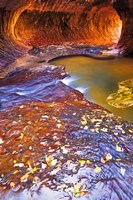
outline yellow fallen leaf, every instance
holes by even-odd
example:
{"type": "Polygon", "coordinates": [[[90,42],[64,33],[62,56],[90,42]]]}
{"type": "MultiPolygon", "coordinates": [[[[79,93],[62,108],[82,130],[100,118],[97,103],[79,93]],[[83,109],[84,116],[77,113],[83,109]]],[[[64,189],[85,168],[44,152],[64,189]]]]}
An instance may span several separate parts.
{"type": "Polygon", "coordinates": [[[13,151],[12,154],[15,154],[16,152],[17,151],[13,151]]]}
{"type": "Polygon", "coordinates": [[[40,182],[40,178],[36,176],[35,178],[34,176],[33,182],[34,184],[38,184],[40,182]]]}
{"type": "Polygon", "coordinates": [[[29,125],[33,123],[30,121],[28,121],[27,124],[29,124],[29,125]]]}
{"type": "Polygon", "coordinates": [[[98,173],[101,172],[101,167],[97,167],[93,170],[96,170],[94,171],[98,173]]]}
{"type": "Polygon", "coordinates": [[[106,128],[102,128],[101,131],[106,132],[109,130],[106,128]]]}
{"type": "Polygon", "coordinates": [[[18,138],[22,139],[24,137],[24,133],[20,133],[20,137],[18,138]]]}
{"type": "Polygon", "coordinates": [[[81,122],[82,125],[87,125],[87,120],[84,120],[82,121],[81,122]]]}
{"type": "Polygon", "coordinates": [[[86,164],[90,165],[89,164],[92,162],[90,160],[86,160],[86,164]]]}
{"type": "Polygon", "coordinates": [[[78,161],[82,167],[85,163],[85,160],[78,160],[78,161]]]}
{"type": "Polygon", "coordinates": [[[119,152],[123,152],[123,148],[117,145],[116,146],[116,150],[119,152]]]}
{"type": "Polygon", "coordinates": [[[116,158],[116,161],[121,161],[121,158],[116,158]]]}
{"type": "Polygon", "coordinates": [[[14,175],[18,173],[18,170],[15,170],[13,173],[14,175]]]}
{"type": "Polygon", "coordinates": [[[31,165],[29,160],[27,163],[30,168],[31,168],[31,165]]]}
{"type": "Polygon", "coordinates": [[[29,173],[27,173],[21,177],[21,182],[26,182],[29,176],[29,173]]]}
{"type": "Polygon", "coordinates": [[[32,168],[31,168],[29,172],[29,173],[33,173],[37,171],[39,169],[36,167],[32,168]]]}
{"type": "Polygon", "coordinates": [[[55,166],[57,163],[57,159],[53,159],[55,158],[51,155],[47,157],[46,158],[46,162],[49,167],[55,166]]]}
{"type": "Polygon", "coordinates": [[[106,161],[108,161],[112,159],[112,156],[109,152],[106,156],[106,161]]]}
{"type": "Polygon", "coordinates": [[[13,189],[15,187],[15,183],[13,182],[11,182],[10,185],[13,189]]]}

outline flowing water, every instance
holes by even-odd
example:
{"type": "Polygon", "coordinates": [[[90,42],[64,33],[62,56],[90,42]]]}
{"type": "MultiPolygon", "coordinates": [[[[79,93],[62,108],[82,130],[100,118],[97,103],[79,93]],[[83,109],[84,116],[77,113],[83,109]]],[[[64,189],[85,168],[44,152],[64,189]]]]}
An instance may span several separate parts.
{"type": "Polygon", "coordinates": [[[126,120],[133,122],[133,108],[132,106],[127,108],[116,108],[112,106],[110,106],[107,102],[107,97],[112,93],[117,91],[118,87],[118,82],[133,78],[133,59],[131,58],[119,58],[107,60],[98,60],[91,58],[83,56],[75,56],[71,57],[65,57],[56,59],[52,61],[51,60],[51,64],[58,65],[62,65],[66,67],[66,71],[70,74],[70,77],[64,80],[65,83],[70,86],[82,92],[86,98],[90,101],[94,102],[106,108],[110,111],[114,113],[115,115],[123,117],[126,120]]]}

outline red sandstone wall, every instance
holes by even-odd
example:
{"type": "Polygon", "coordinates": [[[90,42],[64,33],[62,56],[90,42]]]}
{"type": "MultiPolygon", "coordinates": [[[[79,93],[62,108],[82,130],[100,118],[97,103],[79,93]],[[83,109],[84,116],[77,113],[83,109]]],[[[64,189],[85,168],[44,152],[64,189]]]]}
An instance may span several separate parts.
{"type": "Polygon", "coordinates": [[[0,18],[2,22],[1,25],[1,32],[0,34],[2,39],[0,39],[0,49],[3,49],[3,40],[9,41],[4,44],[4,46],[8,46],[11,39],[13,43],[14,43],[24,47],[33,46],[33,45],[37,46],[51,44],[61,44],[65,42],[81,43],[95,45],[113,45],[118,43],[118,47],[129,51],[133,51],[133,38],[132,34],[133,30],[133,4],[131,0],[124,0],[122,1],[118,0],[114,1],[108,0],[103,1],[97,0],[88,1],[84,0],[77,0],[73,1],[67,0],[47,0],[43,1],[39,0],[34,1],[28,0],[29,1],[23,0],[18,1],[14,0],[10,1],[9,0],[5,1],[1,1],[0,4],[1,10],[2,10],[0,18]],[[122,23],[122,32],[121,37],[119,42],[121,22],[119,16],[121,17],[122,23]],[[116,9],[111,8],[113,3],[113,7],[116,9]],[[38,14],[35,16],[35,12],[38,14]],[[44,17],[47,20],[43,20],[44,17]]]}

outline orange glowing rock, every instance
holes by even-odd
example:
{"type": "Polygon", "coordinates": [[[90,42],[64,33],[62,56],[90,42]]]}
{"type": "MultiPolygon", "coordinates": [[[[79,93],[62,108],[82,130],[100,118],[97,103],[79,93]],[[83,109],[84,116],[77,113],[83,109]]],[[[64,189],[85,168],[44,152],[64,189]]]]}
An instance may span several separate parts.
{"type": "MultiPolygon", "coordinates": [[[[87,13],[82,20],[82,26],[80,23],[80,18],[85,9],[86,3],[81,6],[77,7],[75,3],[69,1],[69,6],[64,9],[63,2],[57,1],[54,9],[51,4],[47,4],[45,1],[39,4],[34,2],[30,2],[26,1],[28,2],[14,12],[10,21],[9,26],[9,34],[12,39],[19,44],[28,48],[32,46],[42,46],[54,44],[62,44],[62,42],[67,43],[65,42],[74,43],[79,43],[98,46],[99,45],[112,45],[117,44],[119,40],[121,35],[122,23],[118,14],[112,5],[95,6],[90,9],[89,8],[87,13]],[[74,7],[77,11],[75,15],[74,7]]],[[[87,5],[91,4],[90,0],[87,5]]]]}

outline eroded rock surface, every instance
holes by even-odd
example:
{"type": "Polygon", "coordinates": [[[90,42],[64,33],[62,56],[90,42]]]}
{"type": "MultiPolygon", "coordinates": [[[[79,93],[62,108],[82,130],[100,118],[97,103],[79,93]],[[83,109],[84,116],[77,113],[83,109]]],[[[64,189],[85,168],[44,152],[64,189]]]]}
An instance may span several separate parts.
{"type": "MultiPolygon", "coordinates": [[[[50,199],[58,200],[61,198],[66,200],[79,198],[83,200],[88,199],[101,200],[105,199],[114,200],[131,200],[133,193],[132,183],[133,165],[132,143],[133,125],[115,116],[103,108],[87,101],[83,98],[82,94],[63,84],[59,80],[65,75],[62,68],[47,68],[34,76],[32,73],[28,75],[28,71],[23,71],[15,75],[22,77],[21,83],[15,81],[18,87],[25,85],[25,91],[29,84],[38,82],[37,75],[47,86],[40,91],[39,97],[37,91],[34,101],[32,98],[33,94],[22,101],[17,100],[17,105],[4,110],[0,112],[0,142],[1,160],[0,169],[1,173],[0,180],[0,200],[14,199],[24,199],[28,200],[35,199],[50,199]],[[41,96],[41,102],[37,99],[41,96]]],[[[12,76],[8,77],[9,83],[6,84],[6,79],[3,80],[4,85],[12,85],[15,74],[12,76]]],[[[16,101],[12,98],[12,102],[16,101]]]]}
{"type": "Polygon", "coordinates": [[[125,0],[121,1],[119,0],[113,1],[107,0],[103,1],[95,0],[91,1],[81,0],[77,0],[73,1],[69,0],[48,0],[42,1],[38,0],[20,0],[18,1],[14,0],[10,1],[9,0],[5,1],[0,1],[0,20],[1,24],[0,31],[0,65],[5,66],[9,63],[13,62],[14,60],[22,55],[34,46],[38,46],[57,45],[83,44],[91,46],[96,46],[100,45],[111,46],[115,48],[117,52],[121,54],[124,52],[130,53],[133,51],[132,47],[133,42],[133,38],[132,34],[133,30],[132,22],[133,18],[133,4],[132,0],[125,0]]]}

